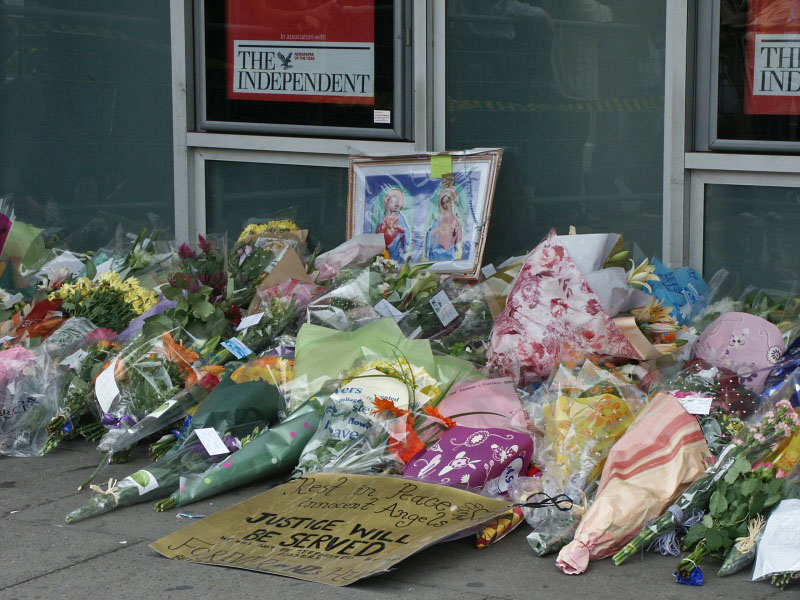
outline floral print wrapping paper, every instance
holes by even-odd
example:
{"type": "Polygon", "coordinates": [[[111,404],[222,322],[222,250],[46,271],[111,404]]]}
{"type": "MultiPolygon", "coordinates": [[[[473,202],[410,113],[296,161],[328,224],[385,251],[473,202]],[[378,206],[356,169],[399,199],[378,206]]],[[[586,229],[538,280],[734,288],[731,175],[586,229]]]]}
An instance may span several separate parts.
{"type": "Polygon", "coordinates": [[[638,359],[640,355],[613,321],[604,311],[598,299],[552,229],[545,239],[528,255],[508,297],[504,310],[496,320],[489,339],[487,368],[512,377],[518,385],[525,385],[545,379],[553,370],[563,345],[569,344],[572,352],[638,359]]]}

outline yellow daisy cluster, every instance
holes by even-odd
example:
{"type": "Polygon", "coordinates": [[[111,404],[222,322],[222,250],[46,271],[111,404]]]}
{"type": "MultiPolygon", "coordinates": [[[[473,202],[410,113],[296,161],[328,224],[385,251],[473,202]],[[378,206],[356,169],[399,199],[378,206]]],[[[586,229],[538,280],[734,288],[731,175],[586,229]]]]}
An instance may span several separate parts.
{"type": "Polygon", "coordinates": [[[240,242],[250,237],[262,234],[267,232],[271,233],[290,232],[298,230],[298,226],[291,219],[283,219],[279,220],[272,220],[265,223],[253,224],[247,225],[240,234],[238,241],[240,242]]]}
{"type": "Polygon", "coordinates": [[[116,290],[122,293],[124,301],[129,304],[136,314],[140,315],[152,308],[158,301],[158,296],[151,290],[142,287],[134,276],[123,280],[116,271],[107,271],[99,276],[96,281],[92,281],[85,277],[81,277],[73,283],[65,283],[49,295],[49,299],[74,299],[75,294],[84,299],[92,294],[100,292],[106,289],[116,290]]]}

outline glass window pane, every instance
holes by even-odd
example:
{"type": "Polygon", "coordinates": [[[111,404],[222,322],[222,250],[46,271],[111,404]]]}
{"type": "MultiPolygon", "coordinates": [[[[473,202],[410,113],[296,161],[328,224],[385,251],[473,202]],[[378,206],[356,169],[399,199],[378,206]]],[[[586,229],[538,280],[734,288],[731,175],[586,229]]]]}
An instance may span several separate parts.
{"type": "Polygon", "coordinates": [[[722,0],[720,7],[717,122],[717,137],[723,139],[774,141],[800,141],[800,34],[800,0],[722,0]]]}
{"type": "Polygon", "coordinates": [[[227,232],[229,240],[235,240],[249,218],[294,217],[300,227],[309,229],[312,243],[319,242],[324,250],[329,250],[344,241],[346,236],[348,180],[347,169],[339,168],[210,161],[206,163],[207,230],[216,233],[227,232]]]}
{"type": "Polygon", "coordinates": [[[619,231],[649,254],[661,255],[665,11],[662,3],[613,0],[447,0],[447,149],[499,146],[505,149],[497,185],[485,261],[525,252],[538,242],[552,226],[565,234],[569,225],[575,225],[580,232],[619,231]]]}
{"type": "Polygon", "coordinates": [[[0,6],[0,195],[12,194],[19,219],[41,226],[52,227],[63,236],[71,234],[79,249],[96,248],[107,241],[119,221],[132,231],[151,225],[173,230],[172,115],[169,3],[162,0],[76,0],[66,3],[61,0],[41,0],[35,3],[7,2],[0,6]]]}
{"type": "Polygon", "coordinates": [[[797,250],[797,232],[800,228],[800,189],[792,188],[712,184],[705,187],[705,196],[703,270],[707,278],[711,276],[720,268],[725,268],[735,276],[740,287],[751,285],[764,288],[790,291],[794,289],[800,272],[800,259],[797,250]]]}

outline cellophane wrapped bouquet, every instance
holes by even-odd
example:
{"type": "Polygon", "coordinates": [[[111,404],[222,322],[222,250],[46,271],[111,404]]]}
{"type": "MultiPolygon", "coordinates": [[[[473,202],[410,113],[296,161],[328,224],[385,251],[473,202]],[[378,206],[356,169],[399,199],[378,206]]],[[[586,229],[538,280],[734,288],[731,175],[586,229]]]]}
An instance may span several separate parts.
{"type": "Polygon", "coordinates": [[[556,551],[571,540],[577,526],[595,490],[606,459],[612,447],[624,434],[644,405],[647,395],[635,384],[647,374],[641,367],[605,367],[586,359],[582,365],[560,363],[550,379],[532,395],[529,407],[532,423],[537,432],[534,461],[543,470],[542,491],[550,497],[566,494],[578,508],[570,511],[561,511],[554,507],[526,511],[526,519],[533,529],[528,540],[535,553],[542,555],[556,551]]]}

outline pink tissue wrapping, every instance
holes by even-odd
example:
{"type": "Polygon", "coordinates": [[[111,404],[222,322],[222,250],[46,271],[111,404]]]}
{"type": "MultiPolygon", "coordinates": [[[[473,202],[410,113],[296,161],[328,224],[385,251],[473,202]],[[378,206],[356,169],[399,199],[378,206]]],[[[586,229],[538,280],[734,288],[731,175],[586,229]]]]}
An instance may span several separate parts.
{"type": "Polygon", "coordinates": [[[599,354],[616,357],[640,359],[640,355],[630,343],[623,332],[603,310],[599,301],[559,240],[554,229],[527,257],[510,293],[503,311],[494,324],[489,341],[487,367],[514,378],[518,384],[525,385],[546,378],[554,368],[563,344],[569,342],[572,351],[587,354],[599,354]]]}
{"type": "Polygon", "coordinates": [[[527,423],[518,421],[526,414],[510,377],[456,383],[438,406],[439,411],[443,416],[453,418],[459,425],[474,428],[513,428],[527,423]]]}
{"type": "Polygon", "coordinates": [[[612,555],[634,537],[645,523],[661,515],[687,487],[704,473],[704,460],[708,453],[706,442],[695,418],[686,411],[675,397],[660,392],[647,406],[634,423],[613,447],[604,466],[595,500],[584,515],[572,541],[558,555],[556,566],[567,574],[578,574],[585,571],[590,560],[596,560],[612,555]]]}

